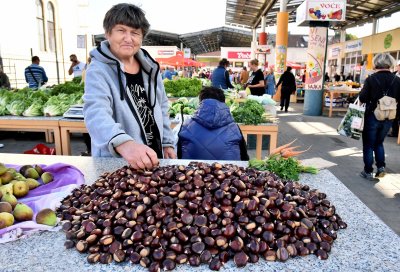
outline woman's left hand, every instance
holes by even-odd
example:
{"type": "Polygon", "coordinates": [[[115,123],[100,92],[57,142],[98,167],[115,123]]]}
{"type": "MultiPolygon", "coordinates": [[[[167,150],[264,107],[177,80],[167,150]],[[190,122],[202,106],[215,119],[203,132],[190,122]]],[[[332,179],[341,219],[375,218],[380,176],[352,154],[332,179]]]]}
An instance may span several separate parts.
{"type": "Polygon", "coordinates": [[[173,147],[164,147],[163,149],[164,155],[164,159],[176,159],[176,154],[173,147]]]}

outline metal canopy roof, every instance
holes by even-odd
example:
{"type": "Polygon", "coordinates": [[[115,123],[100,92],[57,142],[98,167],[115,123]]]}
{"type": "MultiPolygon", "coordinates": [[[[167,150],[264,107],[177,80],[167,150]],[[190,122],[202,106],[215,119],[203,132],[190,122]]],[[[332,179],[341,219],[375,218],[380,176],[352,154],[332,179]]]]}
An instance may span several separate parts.
{"type": "MultiPolygon", "coordinates": [[[[227,0],[225,22],[227,25],[238,26],[249,28],[256,28],[260,26],[262,16],[266,16],[266,24],[270,26],[276,25],[276,18],[280,8],[280,1],[276,0],[227,0]]],[[[400,10],[400,1],[378,0],[348,0],[346,8],[346,21],[338,24],[333,28],[347,28],[372,21],[372,19],[390,15],[400,10]]],[[[287,0],[287,11],[289,14],[289,22],[296,22],[296,9],[305,0],[287,0]]]]}
{"type": "Polygon", "coordinates": [[[192,33],[180,35],[161,31],[151,30],[143,42],[143,45],[174,45],[180,48],[182,42],[184,47],[191,48],[191,52],[195,55],[210,52],[219,51],[221,47],[249,47],[252,39],[252,35],[250,31],[246,30],[240,30],[227,27],[219,27],[221,28],[216,28],[192,33]]]}

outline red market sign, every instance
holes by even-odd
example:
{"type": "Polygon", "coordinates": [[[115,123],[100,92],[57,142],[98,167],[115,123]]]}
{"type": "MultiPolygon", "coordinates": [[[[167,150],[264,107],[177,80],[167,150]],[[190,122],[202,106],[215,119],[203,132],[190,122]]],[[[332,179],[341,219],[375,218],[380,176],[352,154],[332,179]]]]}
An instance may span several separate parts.
{"type": "Polygon", "coordinates": [[[158,55],[174,55],[175,53],[175,51],[173,50],[158,50],[158,55]]]}
{"type": "Polygon", "coordinates": [[[251,52],[249,51],[242,51],[236,52],[228,51],[228,59],[251,59],[251,52]]]}

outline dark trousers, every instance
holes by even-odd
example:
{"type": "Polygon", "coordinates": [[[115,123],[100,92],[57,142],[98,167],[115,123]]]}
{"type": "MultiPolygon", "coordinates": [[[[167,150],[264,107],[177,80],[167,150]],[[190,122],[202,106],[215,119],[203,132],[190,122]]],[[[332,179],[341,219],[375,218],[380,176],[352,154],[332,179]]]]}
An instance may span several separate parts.
{"type": "Polygon", "coordinates": [[[385,167],[385,155],[383,143],[386,136],[392,124],[391,120],[382,121],[378,121],[373,113],[369,113],[365,118],[364,128],[362,133],[363,149],[363,154],[364,168],[365,172],[369,173],[373,173],[373,167],[374,155],[377,168],[385,167]]]}
{"type": "Polygon", "coordinates": [[[91,138],[89,134],[87,133],[83,133],[83,136],[84,142],[86,146],[88,152],[91,153],[91,138]]]}
{"type": "Polygon", "coordinates": [[[281,94],[280,103],[281,111],[285,106],[285,111],[288,111],[289,104],[290,102],[290,98],[291,92],[289,88],[287,87],[282,86],[281,90],[281,94]]]}
{"type": "Polygon", "coordinates": [[[399,128],[399,124],[400,120],[399,119],[395,119],[393,122],[392,126],[392,130],[391,135],[396,137],[398,136],[399,128]]]}

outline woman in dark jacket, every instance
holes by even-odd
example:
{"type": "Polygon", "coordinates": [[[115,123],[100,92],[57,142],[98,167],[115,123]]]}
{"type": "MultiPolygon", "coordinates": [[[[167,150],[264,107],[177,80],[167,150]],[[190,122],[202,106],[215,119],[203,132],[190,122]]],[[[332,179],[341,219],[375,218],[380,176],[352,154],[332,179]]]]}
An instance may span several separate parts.
{"type": "Polygon", "coordinates": [[[229,72],[226,70],[229,66],[230,64],[228,60],[224,58],[219,62],[219,66],[213,71],[212,76],[212,86],[216,88],[219,88],[224,90],[229,88],[233,89],[235,87],[231,84],[229,72]]]}
{"type": "Polygon", "coordinates": [[[292,67],[289,66],[285,72],[283,73],[278,82],[276,86],[276,90],[281,83],[282,85],[281,89],[280,110],[282,111],[285,106],[285,112],[288,112],[288,109],[290,101],[290,95],[296,91],[296,83],[294,75],[291,73],[292,67]]]}
{"type": "MultiPolygon", "coordinates": [[[[362,135],[363,145],[363,153],[364,169],[360,175],[365,178],[371,180],[376,180],[377,177],[383,177],[385,174],[385,156],[383,142],[392,124],[393,120],[385,120],[381,121],[377,120],[374,114],[379,99],[383,97],[385,92],[387,91],[387,95],[396,99],[397,103],[400,101],[400,78],[397,77],[390,72],[390,68],[394,67],[395,61],[391,55],[386,53],[381,53],[374,56],[373,63],[376,73],[367,78],[361,91],[359,97],[361,103],[366,103],[366,110],[364,120],[364,127],[362,135]],[[373,166],[374,154],[377,170],[374,179],[373,172],[373,166]]],[[[399,116],[399,105],[397,105],[397,116],[399,116]]]]}
{"type": "Polygon", "coordinates": [[[214,160],[248,160],[249,158],[247,153],[246,144],[239,127],[234,121],[228,107],[225,103],[225,97],[222,90],[214,87],[204,87],[199,96],[200,101],[200,105],[192,119],[184,123],[179,133],[178,152],[178,158],[187,159],[214,160]]]}

